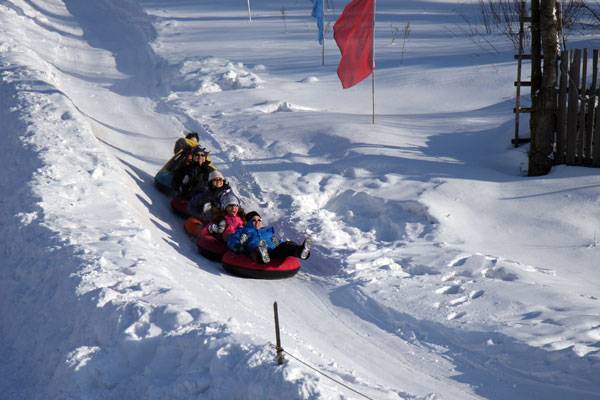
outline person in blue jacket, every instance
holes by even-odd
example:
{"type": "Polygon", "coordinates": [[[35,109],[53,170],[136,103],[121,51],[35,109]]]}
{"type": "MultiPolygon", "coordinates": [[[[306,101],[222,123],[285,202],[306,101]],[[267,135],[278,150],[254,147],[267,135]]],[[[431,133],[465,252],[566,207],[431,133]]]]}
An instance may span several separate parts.
{"type": "Polygon", "coordinates": [[[290,256],[306,259],[310,256],[310,249],[312,242],[311,238],[307,237],[301,245],[291,241],[285,241],[281,242],[274,236],[275,232],[273,227],[263,227],[261,216],[255,211],[250,211],[246,216],[246,224],[227,238],[227,246],[232,250],[236,252],[244,252],[250,256],[254,261],[265,264],[270,262],[271,258],[281,259],[290,256]]]}

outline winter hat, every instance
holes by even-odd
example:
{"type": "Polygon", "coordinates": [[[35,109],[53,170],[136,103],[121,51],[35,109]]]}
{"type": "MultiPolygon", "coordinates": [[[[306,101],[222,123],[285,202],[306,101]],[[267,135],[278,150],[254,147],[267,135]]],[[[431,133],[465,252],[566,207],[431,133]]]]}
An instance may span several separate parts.
{"type": "Polygon", "coordinates": [[[259,213],[255,211],[252,211],[245,215],[247,216],[245,217],[247,222],[252,220],[253,218],[257,216],[260,217],[260,215],[259,213]]]}
{"type": "Polygon", "coordinates": [[[208,151],[203,147],[197,146],[192,149],[192,154],[194,155],[199,154],[205,156],[209,155],[208,154],[208,151]]]}
{"type": "Polygon", "coordinates": [[[185,135],[186,140],[187,139],[195,139],[198,143],[199,139],[198,133],[194,132],[190,132],[185,135]]]}
{"type": "Polygon", "coordinates": [[[213,170],[209,175],[208,180],[211,181],[216,178],[220,178],[224,179],[224,178],[223,174],[219,171],[217,170],[213,170]]]}
{"type": "Polygon", "coordinates": [[[239,206],[240,204],[239,198],[233,193],[229,192],[229,193],[225,194],[220,200],[221,209],[225,209],[228,205],[235,205],[239,206]]]}

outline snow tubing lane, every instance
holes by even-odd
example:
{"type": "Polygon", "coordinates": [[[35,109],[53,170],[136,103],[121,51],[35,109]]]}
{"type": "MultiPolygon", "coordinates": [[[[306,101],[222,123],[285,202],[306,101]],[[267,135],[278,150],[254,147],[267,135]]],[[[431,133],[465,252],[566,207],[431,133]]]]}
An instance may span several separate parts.
{"type": "Polygon", "coordinates": [[[171,201],[171,206],[174,212],[178,215],[182,217],[188,217],[189,215],[187,209],[188,204],[188,200],[185,199],[179,196],[175,196],[171,201]]]}
{"type": "Polygon", "coordinates": [[[208,226],[204,226],[199,233],[199,237],[197,242],[197,246],[200,253],[202,255],[208,259],[214,261],[221,261],[223,256],[227,251],[227,247],[223,241],[213,236],[208,230],[208,226]]]}
{"type": "Polygon", "coordinates": [[[222,258],[222,263],[225,270],[232,274],[244,277],[259,279],[277,279],[290,277],[296,274],[299,270],[301,266],[300,259],[293,257],[287,257],[284,259],[272,259],[270,263],[266,264],[260,264],[252,260],[251,258],[244,254],[227,251],[222,258]]]}
{"type": "Polygon", "coordinates": [[[187,218],[184,224],[184,229],[190,236],[198,238],[203,230],[204,224],[202,221],[194,217],[191,217],[187,218]]]}

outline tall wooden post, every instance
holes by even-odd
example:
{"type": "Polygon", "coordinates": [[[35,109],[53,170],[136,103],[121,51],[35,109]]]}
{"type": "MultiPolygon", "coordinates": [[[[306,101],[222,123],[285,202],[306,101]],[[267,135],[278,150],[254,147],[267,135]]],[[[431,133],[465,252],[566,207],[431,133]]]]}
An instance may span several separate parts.
{"type": "Polygon", "coordinates": [[[278,311],[277,302],[274,302],[274,306],[273,304],[274,310],[275,327],[276,339],[276,361],[278,365],[279,365],[283,364],[284,360],[283,349],[281,346],[280,332],[279,325],[278,311]]]}

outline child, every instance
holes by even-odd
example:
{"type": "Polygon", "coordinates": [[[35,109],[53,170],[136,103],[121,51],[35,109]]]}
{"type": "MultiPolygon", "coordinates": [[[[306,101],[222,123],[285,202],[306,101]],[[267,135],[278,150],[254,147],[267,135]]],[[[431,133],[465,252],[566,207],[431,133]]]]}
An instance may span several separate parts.
{"type": "Polygon", "coordinates": [[[291,241],[285,241],[280,243],[274,236],[274,227],[263,227],[261,216],[255,211],[251,211],[246,216],[246,224],[228,237],[227,242],[228,247],[233,250],[238,252],[244,250],[255,262],[266,264],[270,262],[271,257],[281,259],[290,256],[306,259],[310,257],[310,249],[312,242],[311,238],[307,237],[301,245],[291,241]]]}
{"type": "Polygon", "coordinates": [[[215,235],[220,235],[225,242],[229,236],[244,225],[243,215],[243,211],[240,207],[239,203],[240,203],[239,199],[231,191],[220,198],[221,209],[224,215],[218,224],[216,223],[209,225],[208,230],[215,235]]]}

